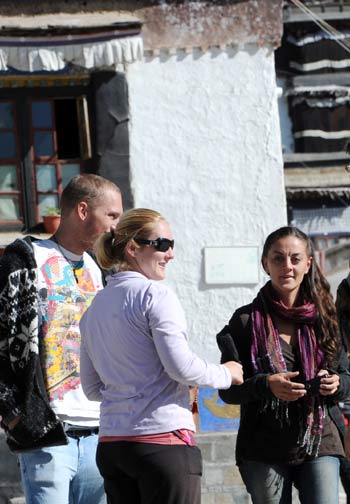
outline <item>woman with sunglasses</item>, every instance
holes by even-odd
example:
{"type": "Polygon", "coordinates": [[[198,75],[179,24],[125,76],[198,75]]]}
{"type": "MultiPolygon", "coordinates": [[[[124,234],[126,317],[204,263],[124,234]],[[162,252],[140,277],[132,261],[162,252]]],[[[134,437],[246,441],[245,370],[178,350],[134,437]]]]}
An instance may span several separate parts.
{"type": "Polygon", "coordinates": [[[243,479],[254,504],[292,504],[292,484],[298,489],[300,502],[304,504],[333,504],[338,503],[339,459],[344,456],[344,425],[338,405],[349,393],[348,361],[340,340],[335,307],[328,283],[315,261],[311,239],[296,227],[285,226],[268,235],[263,249],[261,263],[270,279],[259,292],[253,302],[236,310],[229,323],[216,337],[222,353],[221,363],[234,358],[243,364],[245,383],[220,392],[221,398],[229,404],[241,404],[241,418],[236,447],[236,459],[243,479]]]}
{"type": "Polygon", "coordinates": [[[170,226],[158,212],[146,209],[133,209],[123,214],[115,230],[101,238],[96,249],[97,259],[103,269],[118,268],[108,279],[107,287],[96,296],[80,322],[82,338],[81,357],[81,382],[88,399],[101,401],[101,414],[97,463],[103,477],[109,504],[200,504],[201,455],[193,436],[195,428],[190,406],[189,393],[190,386],[228,389],[233,384],[242,384],[241,364],[231,362],[221,365],[211,364],[202,360],[191,351],[188,345],[184,313],[176,296],[169,288],[157,281],[165,279],[167,263],[174,258],[174,242],[170,226]]]}

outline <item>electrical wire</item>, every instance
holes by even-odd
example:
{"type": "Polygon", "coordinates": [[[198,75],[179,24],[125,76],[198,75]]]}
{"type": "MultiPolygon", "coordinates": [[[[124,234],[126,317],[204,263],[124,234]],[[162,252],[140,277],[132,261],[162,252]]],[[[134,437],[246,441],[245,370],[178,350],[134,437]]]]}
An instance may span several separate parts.
{"type": "Polygon", "coordinates": [[[333,27],[326,21],[321,18],[299,0],[290,0],[294,5],[307,15],[324,31],[339,45],[346,51],[350,53],[350,39],[344,38],[344,34],[333,27]]]}

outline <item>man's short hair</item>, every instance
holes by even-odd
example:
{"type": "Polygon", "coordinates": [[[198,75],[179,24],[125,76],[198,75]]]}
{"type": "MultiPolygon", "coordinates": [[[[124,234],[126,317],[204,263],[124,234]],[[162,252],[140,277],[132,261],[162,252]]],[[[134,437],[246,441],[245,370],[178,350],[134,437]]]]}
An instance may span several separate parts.
{"type": "Polygon", "coordinates": [[[79,202],[84,201],[94,208],[99,205],[104,196],[104,192],[107,190],[111,190],[120,193],[119,187],[111,181],[101,176],[94,174],[80,174],[72,178],[62,192],[60,203],[61,213],[63,214],[75,208],[79,202]]]}

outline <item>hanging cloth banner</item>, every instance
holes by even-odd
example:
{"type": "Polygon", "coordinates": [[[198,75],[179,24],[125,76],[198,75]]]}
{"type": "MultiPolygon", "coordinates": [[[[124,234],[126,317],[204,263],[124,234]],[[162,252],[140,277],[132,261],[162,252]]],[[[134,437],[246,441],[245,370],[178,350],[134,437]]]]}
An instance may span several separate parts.
{"type": "Polygon", "coordinates": [[[0,36],[0,71],[16,70],[26,72],[35,72],[46,71],[53,72],[62,70],[70,64],[85,70],[100,69],[112,69],[116,71],[124,71],[126,65],[142,59],[143,55],[143,42],[139,30],[125,30],[121,33],[117,30],[107,30],[96,33],[53,35],[48,34],[44,36],[0,36]]]}
{"type": "Polygon", "coordinates": [[[341,101],[330,97],[326,100],[314,100],[300,97],[292,102],[291,113],[293,120],[293,132],[295,144],[295,148],[297,152],[344,152],[347,143],[350,137],[350,105],[347,100],[341,101]]]}
{"type": "Polygon", "coordinates": [[[350,32],[345,32],[331,36],[324,32],[320,31],[313,34],[308,34],[302,37],[298,38],[288,35],[286,39],[286,43],[290,56],[290,60],[289,64],[290,68],[301,73],[311,73],[323,71],[333,72],[348,71],[350,67],[350,55],[348,50],[337,43],[339,42],[348,43],[350,36],[350,32]]]}

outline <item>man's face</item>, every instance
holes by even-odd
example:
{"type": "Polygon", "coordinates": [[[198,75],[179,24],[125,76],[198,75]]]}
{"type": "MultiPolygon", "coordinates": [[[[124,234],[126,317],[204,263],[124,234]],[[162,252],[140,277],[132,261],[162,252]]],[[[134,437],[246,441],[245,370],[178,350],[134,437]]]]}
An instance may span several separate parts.
{"type": "Polygon", "coordinates": [[[123,211],[121,194],[113,189],[108,189],[104,194],[99,204],[94,208],[89,208],[89,209],[85,223],[85,228],[84,232],[86,241],[89,247],[91,247],[100,235],[105,232],[110,231],[111,227],[115,227],[123,211]]]}

